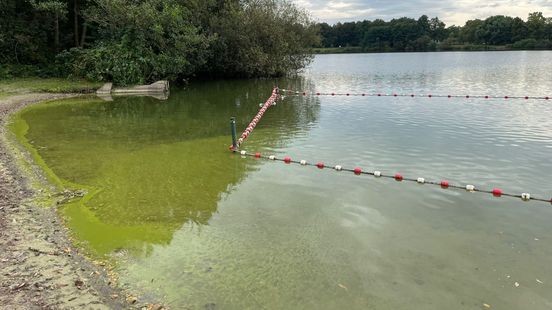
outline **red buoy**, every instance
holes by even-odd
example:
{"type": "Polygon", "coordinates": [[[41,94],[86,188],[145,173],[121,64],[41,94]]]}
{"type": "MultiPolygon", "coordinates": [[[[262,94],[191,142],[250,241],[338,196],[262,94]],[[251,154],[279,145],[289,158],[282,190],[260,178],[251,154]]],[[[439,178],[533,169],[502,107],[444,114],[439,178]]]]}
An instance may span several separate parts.
{"type": "Polygon", "coordinates": [[[360,167],[356,167],[355,169],[354,167],[354,172],[356,175],[360,175],[362,173],[362,169],[360,167]]]}
{"type": "Polygon", "coordinates": [[[394,177],[396,181],[401,181],[403,180],[403,176],[401,174],[397,173],[394,177]]]}
{"type": "Polygon", "coordinates": [[[325,166],[323,162],[319,162],[315,165],[320,169],[323,169],[325,166]]]}
{"type": "Polygon", "coordinates": [[[362,92],[362,96],[365,96],[364,92],[363,94],[362,92]]]}
{"type": "Polygon", "coordinates": [[[430,98],[433,96],[430,94],[427,96],[430,98]]]}
{"type": "Polygon", "coordinates": [[[451,95],[446,96],[449,98],[451,98],[451,95]]]}
{"type": "Polygon", "coordinates": [[[545,100],[549,100],[549,97],[547,96],[546,95],[545,100]]]}
{"type": "Polygon", "coordinates": [[[468,95],[466,95],[466,98],[470,98],[470,96],[468,95]]]}
{"type": "Polygon", "coordinates": [[[508,99],[510,97],[506,96],[505,95],[504,99],[508,99]]]}
{"type": "Polygon", "coordinates": [[[494,188],[492,191],[493,196],[497,197],[501,197],[502,193],[502,190],[498,188],[494,188]]]}
{"type": "Polygon", "coordinates": [[[395,97],[399,96],[397,94],[393,94],[394,98],[395,97]]]}
{"type": "Polygon", "coordinates": [[[530,98],[527,96],[524,97],[526,100],[530,98]]]}
{"type": "Polygon", "coordinates": [[[382,95],[378,93],[377,96],[381,96],[382,95]]]}
{"type": "Polygon", "coordinates": [[[349,96],[351,94],[347,93],[346,92],[346,96],[349,96]]]}
{"type": "Polygon", "coordinates": [[[261,158],[261,154],[262,153],[259,152],[255,153],[255,158],[261,158]]]}
{"type": "Polygon", "coordinates": [[[291,158],[289,156],[285,156],[287,157],[284,157],[284,161],[287,165],[288,164],[291,162],[291,158]]]}
{"type": "Polygon", "coordinates": [[[334,94],[336,93],[331,93],[332,96],[336,95],[334,94]]]}
{"type": "Polygon", "coordinates": [[[315,94],[318,96],[321,94],[318,92],[315,94]]]}
{"type": "Polygon", "coordinates": [[[440,183],[441,187],[445,189],[449,187],[449,182],[445,180],[442,180],[440,183]]]}
{"type": "Polygon", "coordinates": [[[411,93],[411,97],[414,97],[416,95],[412,94],[411,93]]]}
{"type": "Polygon", "coordinates": [[[485,95],[485,99],[488,99],[490,97],[487,95],[485,95]]]}

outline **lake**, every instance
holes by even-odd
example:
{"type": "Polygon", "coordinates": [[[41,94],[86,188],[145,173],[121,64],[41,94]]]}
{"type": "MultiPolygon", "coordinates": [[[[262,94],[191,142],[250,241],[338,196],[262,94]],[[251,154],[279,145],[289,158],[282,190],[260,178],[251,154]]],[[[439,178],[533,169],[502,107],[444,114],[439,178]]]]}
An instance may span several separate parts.
{"type": "MultiPolygon", "coordinates": [[[[89,192],[83,199],[64,205],[60,210],[77,241],[93,255],[114,260],[123,286],[150,298],[159,298],[174,309],[482,309],[552,309],[552,208],[550,204],[423,185],[279,162],[246,158],[230,153],[230,117],[235,116],[241,133],[275,86],[324,92],[534,96],[552,96],[552,51],[536,52],[476,52],[319,55],[300,76],[284,79],[198,82],[181,89],[173,89],[167,102],[149,98],[116,98],[112,103],[88,97],[31,106],[17,115],[12,128],[43,165],[52,183],[89,192]]],[[[473,184],[489,190],[496,186],[515,195],[524,192],[547,199],[552,195],[552,101],[462,98],[287,96],[269,110],[241,149],[249,151],[341,165],[436,180],[446,179],[456,184],[473,184]]]]}

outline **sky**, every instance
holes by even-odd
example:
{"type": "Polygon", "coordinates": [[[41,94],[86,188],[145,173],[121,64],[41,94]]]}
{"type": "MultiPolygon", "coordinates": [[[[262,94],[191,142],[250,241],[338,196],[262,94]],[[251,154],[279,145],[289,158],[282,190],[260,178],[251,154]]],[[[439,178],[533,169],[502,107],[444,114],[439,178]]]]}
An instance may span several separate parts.
{"type": "Polygon", "coordinates": [[[314,19],[318,21],[333,24],[339,21],[343,22],[350,21],[381,19],[387,20],[404,16],[408,17],[417,18],[425,14],[431,18],[437,16],[449,26],[458,25],[462,26],[467,20],[478,18],[482,19],[494,15],[506,15],[514,17],[520,17],[526,20],[529,13],[537,11],[543,12],[545,17],[552,17],[552,0],[492,0],[486,1],[466,0],[342,0],[292,0],[309,11],[314,19]]]}

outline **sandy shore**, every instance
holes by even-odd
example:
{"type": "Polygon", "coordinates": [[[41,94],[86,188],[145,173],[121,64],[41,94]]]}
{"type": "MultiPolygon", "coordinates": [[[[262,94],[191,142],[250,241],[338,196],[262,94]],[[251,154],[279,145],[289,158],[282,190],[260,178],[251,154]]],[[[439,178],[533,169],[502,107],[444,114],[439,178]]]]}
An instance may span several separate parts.
{"type": "Polygon", "coordinates": [[[16,155],[22,151],[11,146],[7,139],[6,123],[9,115],[31,104],[47,100],[78,96],[73,94],[24,94],[0,99],[0,309],[126,309],[130,308],[161,309],[161,306],[145,304],[117,288],[114,278],[109,271],[102,263],[92,262],[79,253],[78,249],[72,246],[67,231],[59,217],[55,207],[46,208],[35,204],[32,198],[40,194],[31,188],[28,174],[41,175],[39,167],[33,168],[31,172],[22,172],[16,163],[16,155]]]}

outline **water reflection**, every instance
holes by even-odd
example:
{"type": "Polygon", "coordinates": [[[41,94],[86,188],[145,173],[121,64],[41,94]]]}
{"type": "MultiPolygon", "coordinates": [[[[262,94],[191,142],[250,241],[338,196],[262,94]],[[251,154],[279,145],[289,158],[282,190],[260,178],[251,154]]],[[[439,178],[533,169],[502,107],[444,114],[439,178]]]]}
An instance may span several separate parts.
{"type": "MultiPolygon", "coordinates": [[[[187,222],[205,226],[216,211],[221,194],[228,192],[256,167],[256,162],[238,160],[226,150],[229,144],[229,120],[232,115],[237,117],[239,130],[243,129],[269,95],[274,85],[281,81],[252,81],[215,82],[192,84],[183,90],[173,90],[168,101],[160,101],[147,97],[115,97],[111,103],[92,99],[75,99],[32,107],[22,112],[19,118],[29,126],[26,137],[57,176],[70,187],[86,188],[90,193],[82,200],[65,206],[63,212],[67,215],[68,223],[80,240],[86,241],[97,254],[107,254],[116,249],[129,249],[148,254],[152,244],[166,244],[171,241],[173,232],[187,222]]],[[[309,125],[316,122],[319,107],[316,100],[305,102],[287,98],[278,103],[277,122],[261,122],[256,131],[270,131],[283,125],[286,131],[275,131],[263,136],[262,142],[248,146],[259,150],[275,145],[285,145],[293,136],[309,129],[309,125]]],[[[297,78],[292,82],[302,86],[306,81],[297,78]]]]}

